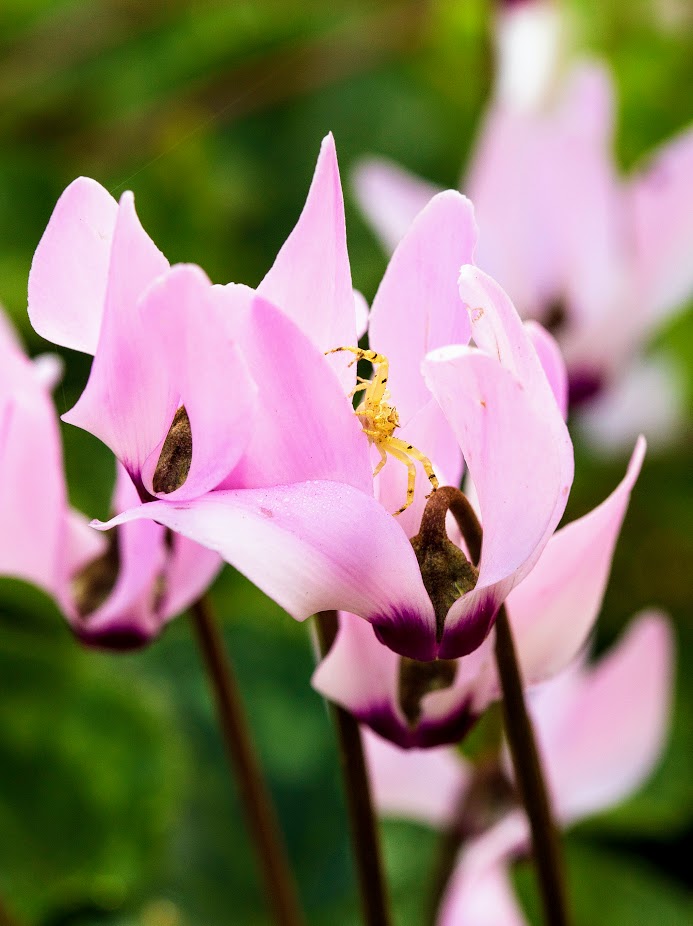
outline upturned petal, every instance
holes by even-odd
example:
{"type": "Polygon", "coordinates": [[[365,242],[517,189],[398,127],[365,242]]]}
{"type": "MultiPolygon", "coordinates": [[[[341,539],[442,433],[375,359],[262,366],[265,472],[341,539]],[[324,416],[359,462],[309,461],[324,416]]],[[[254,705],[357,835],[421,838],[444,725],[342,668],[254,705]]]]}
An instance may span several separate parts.
{"type": "MultiPolygon", "coordinates": [[[[297,224],[282,247],[272,267],[258,287],[258,293],[282,309],[322,352],[344,345],[356,344],[356,309],[346,242],[346,231],[343,198],[334,140],[330,133],[323,141],[314,176],[305,205],[297,224]]],[[[353,386],[354,374],[347,369],[348,361],[343,355],[333,355],[330,361],[338,371],[347,392],[353,386]]]]}
{"type": "Polygon", "coordinates": [[[552,536],[534,568],[511,593],[507,601],[509,617],[524,678],[528,684],[541,681],[561,671],[575,658],[585,643],[599,613],[607,583],[614,550],[633,487],[640,471],[645,451],[645,441],[641,437],[634,451],[626,475],[620,484],[604,502],[585,516],[570,523],[552,536]]]}
{"type": "Polygon", "coordinates": [[[99,183],[82,176],[71,183],[60,197],[33,258],[28,287],[30,321],[39,335],[54,343],[91,354],[96,351],[102,319],[107,286],[112,243],[118,210],[117,202],[99,183]]]}
{"type": "Polygon", "coordinates": [[[634,266],[638,279],[638,294],[646,303],[648,328],[660,323],[675,310],[682,307],[690,299],[693,288],[693,263],[690,258],[693,248],[693,130],[689,130],[661,148],[654,156],[645,170],[635,175],[630,184],[629,194],[635,238],[634,266]]]}
{"type": "Polygon", "coordinates": [[[153,361],[151,345],[143,316],[141,298],[151,283],[168,269],[168,263],[143,230],[136,215],[132,195],[126,192],[120,203],[112,244],[104,313],[97,350],[87,386],[75,407],[62,418],[91,432],[109,446],[135,479],[139,479],[143,463],[165,434],[164,428],[173,418],[177,398],[165,364],[153,361]]]}
{"type": "Polygon", "coordinates": [[[390,363],[388,387],[403,426],[430,401],[430,394],[420,370],[424,356],[436,348],[453,344],[468,344],[471,333],[471,326],[460,295],[458,280],[460,266],[471,262],[477,235],[471,203],[459,193],[449,190],[434,197],[418,215],[393,254],[372,304],[369,328],[370,347],[387,356],[390,363]]]}
{"type": "Polygon", "coordinates": [[[553,685],[562,683],[560,678],[541,689],[531,706],[548,775],[559,817],[567,823],[595,813],[617,804],[635,791],[651,772],[661,753],[668,726],[673,678],[673,638],[668,620],[657,612],[645,612],[636,618],[620,642],[593,667],[577,671],[565,694],[558,715],[551,703],[553,685]]]}
{"type": "Polygon", "coordinates": [[[491,279],[472,267],[462,269],[461,294],[469,308],[476,349],[464,347],[443,348],[430,354],[423,363],[426,380],[456,434],[478,496],[484,534],[477,586],[457,600],[449,611],[439,655],[451,659],[471,652],[486,636],[499,607],[514,586],[532,569],[563,513],[573,477],[572,444],[551,388],[529,337],[507,296],[491,279]]]}
{"type": "Polygon", "coordinates": [[[50,394],[37,376],[33,365],[8,336],[0,341],[0,510],[2,514],[2,529],[0,533],[0,573],[34,583],[51,595],[60,593],[66,563],[64,546],[66,529],[67,498],[58,425],[50,394]]]}
{"type": "MultiPolygon", "coordinates": [[[[257,408],[250,442],[239,464],[221,488],[268,487],[316,479],[347,483],[369,494],[373,492],[367,439],[362,431],[343,386],[323,353],[287,315],[261,297],[249,298],[247,312],[237,312],[234,330],[257,392],[257,408]]],[[[231,298],[235,298],[227,286],[224,291],[231,298]]]]}

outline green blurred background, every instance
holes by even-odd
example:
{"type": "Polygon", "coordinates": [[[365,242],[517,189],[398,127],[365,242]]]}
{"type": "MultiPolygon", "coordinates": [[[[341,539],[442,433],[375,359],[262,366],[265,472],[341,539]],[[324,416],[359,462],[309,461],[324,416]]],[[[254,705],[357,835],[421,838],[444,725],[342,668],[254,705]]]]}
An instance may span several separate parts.
{"type": "MultiPolygon", "coordinates": [[[[46,348],[26,321],[26,282],[32,254],[60,191],[79,173],[95,177],[115,194],[133,188],[143,224],[172,261],[196,261],[217,281],[259,282],[300,211],[323,135],[334,131],[346,190],[350,248],[355,285],[372,298],[386,259],[355,209],[347,184],[352,164],[365,153],[379,152],[438,182],[455,186],[490,87],[491,0],[404,2],[277,0],[225,3],[214,0],[93,0],[3,0],[0,15],[0,295],[33,353],[46,348]]],[[[26,926],[219,926],[268,923],[248,841],[226,768],[196,650],[185,618],[179,618],[148,651],[126,657],[81,651],[45,600],[26,594],[0,608],[0,894],[26,926]]],[[[578,926],[693,923],[693,676],[688,665],[693,651],[693,495],[690,442],[648,459],[624,526],[597,644],[611,642],[635,611],[647,605],[661,605],[675,618],[680,651],[676,710],[669,750],[649,785],[625,806],[579,827],[568,838],[569,873],[578,926]]],[[[307,632],[228,568],[214,589],[312,924],[349,924],[359,922],[333,738],[324,706],[307,684],[313,663],[307,632]]],[[[624,170],[690,120],[693,73],[693,13],[684,0],[577,0],[571,5],[582,44],[611,62],[620,98],[617,156],[624,170]]],[[[384,842],[399,925],[417,923],[435,838],[413,824],[387,823],[384,842]]],[[[63,427],[73,503],[93,517],[106,515],[114,471],[109,455],[89,434],[63,427]]],[[[578,446],[576,483],[566,517],[578,516],[602,499],[621,477],[624,461],[599,462],[578,446]]],[[[689,312],[671,323],[657,341],[686,371],[689,407],[693,407],[693,316],[689,312]]],[[[55,397],[61,412],[72,406],[89,368],[83,356],[68,355],[66,379],[55,397]]],[[[515,877],[528,912],[537,913],[528,868],[520,865],[515,877]]]]}

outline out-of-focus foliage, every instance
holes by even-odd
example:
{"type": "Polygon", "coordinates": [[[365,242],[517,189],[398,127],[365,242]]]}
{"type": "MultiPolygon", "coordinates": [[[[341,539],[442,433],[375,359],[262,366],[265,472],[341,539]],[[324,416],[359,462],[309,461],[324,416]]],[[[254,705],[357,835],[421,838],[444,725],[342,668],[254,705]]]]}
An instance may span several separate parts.
{"type": "MultiPolygon", "coordinates": [[[[338,0],[256,0],[231,4],[215,0],[82,0],[6,0],[0,9],[0,294],[33,353],[46,348],[26,321],[26,281],[33,251],[61,189],[79,173],[94,176],[114,193],[133,188],[143,223],[171,260],[198,261],[214,280],[258,283],[300,211],[322,135],[334,131],[346,187],[353,160],[369,151],[384,154],[438,183],[456,184],[490,85],[490,0],[338,0]]],[[[228,777],[199,661],[184,617],[176,621],[149,651],[126,656],[82,652],[43,597],[6,581],[0,589],[0,896],[25,924],[48,926],[222,926],[268,922],[242,820],[228,777]]],[[[580,924],[690,923],[690,857],[693,840],[693,674],[693,595],[690,579],[693,512],[690,447],[683,445],[647,462],[624,527],[600,631],[601,644],[613,639],[632,613],[651,603],[670,611],[675,618],[680,648],[678,692],[670,750],[648,787],[624,807],[582,826],[570,839],[571,890],[580,924]]],[[[358,917],[337,762],[326,711],[308,684],[313,662],[308,633],[228,569],[215,593],[312,924],[356,924],[358,917]]],[[[613,65],[620,101],[617,157],[625,169],[691,119],[690,88],[693,77],[693,17],[684,0],[627,3],[616,0],[575,0],[572,6],[581,41],[613,65]]],[[[385,828],[387,858],[399,924],[418,923],[436,840],[415,826],[389,823],[385,828]]],[[[105,516],[114,474],[109,454],[92,437],[64,428],[72,502],[91,516],[105,516]]],[[[566,517],[570,520],[601,500],[620,478],[623,463],[603,464],[578,451],[576,484],[566,517]]],[[[348,200],[349,241],[356,285],[372,298],[386,259],[348,200]]],[[[673,321],[659,340],[684,368],[693,410],[693,317],[673,321]]],[[[60,411],[70,407],[86,379],[88,360],[69,354],[65,383],[55,393],[60,411]]],[[[537,911],[527,873],[517,875],[528,911],[537,911]]]]}

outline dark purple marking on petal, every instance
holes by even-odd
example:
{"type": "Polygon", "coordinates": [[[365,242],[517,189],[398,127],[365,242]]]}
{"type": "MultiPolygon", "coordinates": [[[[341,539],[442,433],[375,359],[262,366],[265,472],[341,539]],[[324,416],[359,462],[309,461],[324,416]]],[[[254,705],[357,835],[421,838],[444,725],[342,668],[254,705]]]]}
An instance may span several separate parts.
{"type": "Polygon", "coordinates": [[[601,392],[604,386],[604,381],[603,376],[595,371],[585,368],[581,370],[572,371],[569,376],[568,396],[569,406],[571,410],[585,406],[601,392]]]}
{"type": "Polygon", "coordinates": [[[400,655],[425,662],[436,658],[437,643],[435,637],[435,628],[428,626],[416,611],[395,610],[386,616],[370,618],[377,638],[386,646],[400,655]]]}
{"type": "Polygon", "coordinates": [[[467,695],[458,707],[453,710],[446,716],[437,720],[423,718],[416,726],[411,727],[398,716],[391,705],[387,703],[375,705],[357,714],[357,719],[385,739],[404,749],[427,748],[458,743],[471,729],[479,717],[470,711],[471,700],[467,695]]]}
{"type": "Polygon", "coordinates": [[[115,624],[95,630],[89,628],[88,624],[74,631],[76,636],[82,644],[90,648],[123,652],[131,651],[143,648],[157,636],[159,632],[146,629],[136,624],[125,622],[121,624],[115,624]]]}
{"type": "Polygon", "coordinates": [[[485,640],[492,627],[501,604],[493,589],[487,589],[484,594],[480,594],[473,611],[466,615],[463,620],[453,626],[446,626],[439,650],[438,656],[442,659],[455,659],[468,655],[477,649],[485,640]]]}

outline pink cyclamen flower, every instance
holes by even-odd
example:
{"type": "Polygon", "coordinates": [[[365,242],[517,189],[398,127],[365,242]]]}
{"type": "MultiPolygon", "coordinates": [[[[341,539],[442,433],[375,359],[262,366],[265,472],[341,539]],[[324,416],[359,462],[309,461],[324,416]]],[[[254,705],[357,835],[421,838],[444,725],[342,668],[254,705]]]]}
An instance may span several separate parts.
{"type": "MultiPolygon", "coordinates": [[[[529,704],[557,818],[563,827],[616,805],[634,793],[648,777],[662,752],[670,713],[673,641],[669,621],[659,613],[645,612],[635,618],[621,641],[594,665],[574,664],[558,677],[530,691],[529,704]]],[[[439,829],[454,825],[474,777],[474,767],[451,748],[404,752],[367,731],[366,744],[376,803],[384,815],[414,819],[439,829]]],[[[521,926],[526,923],[511,888],[507,870],[510,862],[529,847],[529,827],[522,810],[509,808],[485,830],[473,836],[463,848],[441,906],[437,926],[521,926]]],[[[504,761],[507,776],[511,775],[509,761],[504,761]]]]}
{"type": "MultiPolygon", "coordinates": [[[[359,721],[402,748],[418,749],[459,741],[491,703],[502,697],[493,652],[493,631],[475,652],[442,666],[426,680],[418,669],[381,644],[369,627],[350,614],[340,614],[340,629],[332,648],[314,672],[313,685],[321,694],[352,712],[359,721]]],[[[523,675],[528,684],[538,684],[563,671],[584,647],[601,607],[614,550],[633,486],[639,473],[645,447],[640,440],[623,481],[599,507],[557,531],[548,542],[532,571],[507,597],[506,606],[523,675]]]]}
{"type": "Polygon", "coordinates": [[[438,626],[409,539],[416,532],[429,482],[418,476],[413,502],[398,521],[393,516],[406,497],[407,469],[396,461],[385,466],[374,490],[372,450],[348,398],[355,381],[349,354],[324,352],[356,344],[358,307],[351,285],[341,190],[333,140],[324,141],[305,209],[257,293],[242,286],[213,287],[197,267],[169,267],[140,226],[128,193],[118,206],[94,181],[77,181],[61,198],[35,257],[30,284],[30,314],[37,331],[86,350],[81,313],[101,316],[94,363],[87,389],[67,419],[102,437],[126,467],[144,503],[110,524],[147,517],[217,550],[299,620],[319,610],[342,609],[368,619],[388,646],[402,654],[424,660],[470,652],[484,640],[503,599],[535,563],[562,515],[572,479],[572,448],[555,394],[562,389],[561,369],[552,340],[538,328],[524,329],[503,291],[471,265],[476,234],[470,203],[454,191],[441,194],[421,214],[392,260],[372,307],[370,344],[391,359],[389,389],[399,412],[401,440],[430,458],[444,482],[458,484],[464,452],[478,493],[485,534],[478,586],[453,605],[443,627],[438,626]],[[184,421],[188,447],[171,483],[159,480],[167,438],[184,421]],[[72,290],[59,255],[84,250],[83,274],[66,323],[62,307],[72,290]]]}
{"type": "MultiPolygon", "coordinates": [[[[164,527],[146,522],[124,526],[107,539],[90,529],[84,517],[68,505],[59,428],[50,393],[60,374],[57,358],[44,357],[28,360],[3,317],[0,323],[0,509],[3,518],[0,536],[0,574],[34,584],[56,600],[75,633],[85,644],[127,649],[141,644],[158,634],[165,622],[186,608],[210,583],[221,565],[218,556],[180,536],[166,540],[164,527]]],[[[113,507],[117,512],[131,505],[133,488],[125,475],[119,471],[113,507]]]]}
{"type": "MultiPolygon", "coordinates": [[[[661,442],[674,432],[682,416],[680,390],[675,372],[662,356],[643,358],[642,351],[653,331],[690,300],[693,290],[693,266],[689,258],[693,245],[693,133],[688,130],[663,147],[629,178],[619,177],[612,152],[614,123],[611,81],[605,70],[595,63],[578,63],[559,81],[563,23],[557,4],[528,0],[498,13],[497,45],[498,68],[493,99],[483,119],[462,186],[474,203],[480,234],[476,263],[501,283],[524,318],[538,319],[557,335],[569,369],[571,406],[579,411],[586,433],[603,447],[621,447],[642,431],[661,442]]],[[[356,197],[386,246],[391,249],[438,188],[381,159],[365,162],[356,173],[356,197]]]]}

